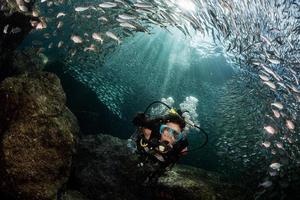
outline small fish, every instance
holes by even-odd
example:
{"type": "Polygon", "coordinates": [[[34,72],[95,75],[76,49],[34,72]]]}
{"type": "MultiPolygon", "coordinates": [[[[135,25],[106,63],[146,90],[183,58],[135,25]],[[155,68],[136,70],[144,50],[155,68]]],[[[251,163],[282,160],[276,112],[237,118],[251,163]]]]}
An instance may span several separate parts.
{"type": "Polygon", "coordinates": [[[63,44],[63,41],[59,41],[58,45],[56,46],[59,48],[61,48],[63,44]]]}
{"type": "Polygon", "coordinates": [[[277,110],[273,110],[272,108],[272,111],[274,115],[276,118],[280,118],[280,114],[277,110]]]}
{"type": "Polygon", "coordinates": [[[291,130],[294,130],[295,128],[295,127],[294,123],[290,120],[286,120],[286,127],[291,130]]]}
{"type": "Polygon", "coordinates": [[[143,3],[134,3],[134,6],[140,8],[152,8],[152,5],[147,4],[143,3]]]}
{"type": "Polygon", "coordinates": [[[136,27],[128,22],[123,22],[119,24],[121,25],[120,26],[125,28],[136,29],[136,27]]]}
{"type": "Polygon", "coordinates": [[[96,46],[93,44],[92,43],[89,47],[86,47],[84,48],[84,52],[88,51],[92,51],[96,52],[96,46]]]}
{"type": "Polygon", "coordinates": [[[106,22],[108,22],[108,19],[106,17],[102,16],[103,17],[99,17],[98,20],[106,22]]]}
{"type": "Polygon", "coordinates": [[[300,102],[300,95],[295,95],[296,100],[299,102],[300,102]]]}
{"type": "Polygon", "coordinates": [[[92,36],[93,39],[101,43],[102,44],[103,43],[103,39],[99,33],[93,33],[92,36]]]}
{"type": "Polygon", "coordinates": [[[269,61],[273,64],[280,64],[280,60],[268,58],[269,61]]]}
{"type": "Polygon", "coordinates": [[[270,104],[273,106],[274,106],[280,110],[284,109],[283,108],[283,104],[282,104],[279,102],[275,102],[270,104]]]}
{"type": "Polygon", "coordinates": [[[264,70],[271,75],[278,81],[282,80],[282,78],[274,72],[274,71],[263,65],[261,65],[264,70]]]}
{"type": "Polygon", "coordinates": [[[287,139],[290,144],[294,143],[294,140],[292,138],[288,137],[287,139]]]}
{"type": "Polygon", "coordinates": [[[269,148],[271,144],[269,141],[266,141],[261,144],[266,148],[269,148]]]}
{"type": "Polygon", "coordinates": [[[263,75],[259,75],[260,78],[264,81],[269,81],[270,80],[267,76],[263,75]]]}
{"type": "Polygon", "coordinates": [[[266,37],[265,38],[262,34],[261,36],[262,40],[268,44],[270,47],[271,45],[271,44],[270,40],[266,37]]]}
{"type": "Polygon", "coordinates": [[[49,34],[51,33],[46,33],[42,35],[45,37],[43,38],[49,39],[51,35],[49,34]]]}
{"type": "Polygon", "coordinates": [[[261,186],[265,188],[267,188],[271,186],[272,186],[272,182],[270,181],[266,181],[264,182],[259,184],[259,186],[261,186]]]}
{"type": "Polygon", "coordinates": [[[275,130],[272,126],[268,125],[270,126],[265,126],[264,129],[265,130],[270,134],[273,135],[277,132],[275,130]]]}
{"type": "Polygon", "coordinates": [[[278,148],[283,149],[283,144],[281,142],[277,142],[276,145],[278,148]]]}
{"type": "Polygon", "coordinates": [[[300,93],[300,91],[293,85],[288,86],[293,90],[291,91],[293,91],[297,93],[300,93]]]}
{"type": "Polygon", "coordinates": [[[127,22],[128,21],[120,18],[118,18],[115,20],[121,23],[127,22]]]}
{"type": "Polygon", "coordinates": [[[269,167],[275,170],[279,170],[282,165],[280,163],[274,162],[276,163],[272,163],[269,167]]]}
{"type": "Polygon", "coordinates": [[[264,81],[262,82],[270,87],[270,88],[275,90],[276,88],[275,84],[269,81],[264,81]]]}
{"type": "Polygon", "coordinates": [[[294,78],[297,85],[299,85],[299,80],[295,74],[292,74],[294,78]]]}
{"type": "Polygon", "coordinates": [[[69,52],[71,56],[71,57],[75,56],[75,55],[77,52],[77,50],[75,49],[71,49],[69,52]]]}
{"type": "Polygon", "coordinates": [[[121,40],[113,33],[109,31],[107,31],[106,34],[107,36],[117,41],[119,45],[121,42],[121,40]]]}
{"type": "Polygon", "coordinates": [[[281,82],[277,82],[278,84],[279,85],[284,88],[286,89],[288,88],[284,85],[285,84],[281,82]]]}
{"type": "Polygon", "coordinates": [[[57,29],[59,29],[63,26],[63,22],[61,21],[60,20],[57,26],[57,29]]]}
{"type": "Polygon", "coordinates": [[[52,48],[53,44],[52,41],[48,46],[49,49],[52,48]]]}
{"type": "Polygon", "coordinates": [[[121,14],[119,15],[118,16],[118,17],[124,20],[133,20],[137,18],[137,17],[131,15],[125,14],[121,14]]]}
{"type": "Polygon", "coordinates": [[[111,2],[106,2],[99,4],[99,7],[104,8],[112,8],[117,6],[117,3],[111,2]]]}
{"type": "Polygon", "coordinates": [[[75,10],[77,12],[82,12],[87,10],[91,7],[76,7],[75,10]]]}
{"type": "Polygon", "coordinates": [[[5,34],[9,33],[8,32],[9,24],[8,24],[4,27],[3,32],[5,34]]]}
{"type": "Polygon", "coordinates": [[[62,12],[59,12],[56,17],[57,18],[63,17],[67,15],[66,14],[62,12]]]}
{"type": "Polygon", "coordinates": [[[81,37],[76,35],[72,35],[71,38],[72,41],[77,44],[84,42],[83,41],[81,37]]]}
{"type": "Polygon", "coordinates": [[[277,172],[275,171],[271,171],[269,172],[270,176],[276,176],[277,174],[277,172]]]}
{"type": "Polygon", "coordinates": [[[16,28],[12,28],[11,32],[12,34],[16,34],[22,31],[22,29],[18,27],[14,27],[16,28]]]}

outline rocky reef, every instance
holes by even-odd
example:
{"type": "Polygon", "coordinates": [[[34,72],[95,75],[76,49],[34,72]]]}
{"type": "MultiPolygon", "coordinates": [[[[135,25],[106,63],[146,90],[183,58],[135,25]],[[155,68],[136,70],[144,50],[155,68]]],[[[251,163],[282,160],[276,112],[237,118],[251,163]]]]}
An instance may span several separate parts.
{"type": "Polygon", "coordinates": [[[12,198],[23,199],[55,199],[58,191],[67,181],[69,176],[72,157],[74,151],[75,137],[79,131],[76,118],[68,109],[65,105],[66,99],[59,80],[53,73],[42,73],[25,74],[15,77],[11,77],[4,80],[0,86],[0,103],[1,107],[0,118],[0,177],[1,175],[0,188],[1,192],[12,198]]]}
{"type": "Polygon", "coordinates": [[[72,184],[72,189],[78,191],[90,200],[107,199],[176,199],[183,199],[187,200],[198,199],[247,199],[247,194],[243,188],[229,184],[219,175],[215,173],[192,167],[183,165],[177,165],[172,169],[159,178],[157,184],[147,184],[145,181],[148,175],[155,170],[152,165],[146,163],[142,166],[139,165],[139,160],[136,154],[132,154],[127,147],[127,142],[118,138],[103,134],[99,135],[92,135],[83,137],[79,142],[76,155],[74,156],[73,165],[74,169],[71,180],[72,184]]]}

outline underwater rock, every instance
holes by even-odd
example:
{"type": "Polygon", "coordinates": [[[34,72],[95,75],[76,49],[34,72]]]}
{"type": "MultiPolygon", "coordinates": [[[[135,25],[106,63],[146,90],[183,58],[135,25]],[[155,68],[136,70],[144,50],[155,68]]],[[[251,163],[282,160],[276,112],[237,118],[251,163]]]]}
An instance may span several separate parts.
{"type": "Polygon", "coordinates": [[[69,190],[71,191],[67,191],[62,195],[61,200],[89,200],[79,192],[77,191],[69,190]]]}
{"type": "Polygon", "coordinates": [[[42,53],[38,51],[40,50],[33,48],[27,48],[21,51],[14,51],[13,55],[14,59],[11,61],[13,62],[11,68],[12,74],[17,75],[25,73],[30,73],[41,72],[44,68],[48,61],[48,58],[42,53]]]}
{"type": "Polygon", "coordinates": [[[138,161],[135,157],[131,156],[130,152],[127,148],[126,141],[118,138],[107,135],[89,135],[80,140],[77,149],[77,153],[74,157],[73,163],[74,171],[73,184],[79,191],[90,199],[133,199],[131,200],[137,199],[133,193],[141,184],[143,180],[139,180],[135,173],[138,161]],[[137,185],[133,184],[135,181],[137,185]]]}
{"type": "Polygon", "coordinates": [[[66,97],[62,88],[59,80],[56,75],[49,73],[37,73],[33,74],[26,74],[5,79],[0,86],[0,103],[1,107],[0,118],[0,174],[1,178],[0,183],[0,188],[1,192],[8,194],[17,199],[44,200],[55,199],[58,191],[67,181],[69,176],[73,151],[74,153],[75,137],[79,131],[76,118],[65,105],[66,97]]]}
{"type": "MultiPolygon", "coordinates": [[[[21,1],[8,0],[0,0],[0,60],[0,82],[5,78],[13,73],[11,66],[14,59],[13,51],[18,47],[33,28],[31,25],[30,21],[40,21],[38,17],[33,16],[32,12],[27,12],[23,12],[18,5],[17,3],[21,1]]],[[[30,11],[32,10],[34,1],[28,3],[22,1],[30,11]]]]}
{"type": "Polygon", "coordinates": [[[246,199],[240,187],[226,183],[218,174],[193,167],[178,164],[170,171],[158,179],[158,183],[149,185],[144,184],[147,175],[156,168],[145,163],[142,167],[138,167],[139,160],[136,155],[131,153],[127,146],[127,141],[108,135],[89,135],[82,138],[78,144],[77,153],[74,157],[73,164],[73,171],[71,181],[72,189],[78,190],[87,197],[94,200],[103,199],[129,199],[133,200],[138,199],[183,199],[187,200],[198,199],[246,199]]]}

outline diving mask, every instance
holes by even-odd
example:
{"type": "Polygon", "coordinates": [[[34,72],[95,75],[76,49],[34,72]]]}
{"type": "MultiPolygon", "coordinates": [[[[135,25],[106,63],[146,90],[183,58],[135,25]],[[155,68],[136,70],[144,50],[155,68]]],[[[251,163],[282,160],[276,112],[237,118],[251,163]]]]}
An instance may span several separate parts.
{"type": "Polygon", "coordinates": [[[160,126],[160,134],[162,135],[165,130],[167,130],[169,134],[173,137],[174,137],[175,141],[176,142],[180,141],[183,137],[183,133],[181,132],[179,132],[170,127],[168,127],[168,126],[164,124],[160,126]]]}

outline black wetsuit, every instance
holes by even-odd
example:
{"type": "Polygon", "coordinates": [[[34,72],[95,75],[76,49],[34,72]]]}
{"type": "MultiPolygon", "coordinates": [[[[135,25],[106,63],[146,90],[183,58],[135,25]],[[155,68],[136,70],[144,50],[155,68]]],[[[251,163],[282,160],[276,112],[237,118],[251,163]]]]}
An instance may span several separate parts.
{"type": "Polygon", "coordinates": [[[147,157],[151,159],[151,160],[155,162],[159,162],[162,168],[165,168],[169,166],[173,166],[178,160],[181,154],[181,151],[188,146],[188,142],[186,137],[177,142],[173,145],[173,148],[169,148],[171,149],[165,153],[159,153],[159,152],[155,150],[158,146],[160,143],[159,141],[161,136],[160,133],[160,125],[165,124],[170,121],[162,117],[161,117],[153,119],[149,119],[145,118],[144,120],[141,120],[136,123],[136,121],[133,122],[135,125],[141,128],[147,128],[151,130],[151,134],[149,140],[146,139],[141,131],[140,132],[136,140],[138,152],[142,155],[147,157]],[[163,157],[163,161],[158,159],[156,155],[157,155],[157,153],[161,155],[163,157]]]}

